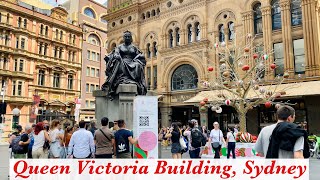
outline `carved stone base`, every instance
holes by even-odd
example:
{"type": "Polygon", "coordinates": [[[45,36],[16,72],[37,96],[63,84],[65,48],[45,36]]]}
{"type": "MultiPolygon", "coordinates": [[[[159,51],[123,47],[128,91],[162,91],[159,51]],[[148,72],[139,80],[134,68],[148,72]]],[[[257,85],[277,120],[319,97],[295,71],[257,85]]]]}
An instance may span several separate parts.
{"type": "Polygon", "coordinates": [[[101,127],[101,119],[104,117],[108,117],[110,122],[121,119],[125,120],[127,130],[128,129],[132,129],[133,125],[133,103],[134,99],[137,94],[137,86],[132,84],[120,84],[118,87],[117,91],[117,95],[116,95],[114,100],[111,101],[107,96],[107,92],[100,90],[95,91],[94,90],[93,95],[95,98],[95,114],[97,121],[97,128],[101,127]]]}

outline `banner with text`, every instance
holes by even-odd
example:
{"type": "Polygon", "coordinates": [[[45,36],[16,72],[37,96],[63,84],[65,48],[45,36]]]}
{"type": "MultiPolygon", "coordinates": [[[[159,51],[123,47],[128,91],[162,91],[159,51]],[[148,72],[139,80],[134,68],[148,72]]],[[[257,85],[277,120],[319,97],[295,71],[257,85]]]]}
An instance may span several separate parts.
{"type": "Polygon", "coordinates": [[[298,160],[279,160],[263,159],[219,160],[215,159],[199,160],[184,160],[140,159],[122,160],[74,159],[42,159],[36,160],[16,159],[10,161],[10,179],[14,180],[19,179],[36,180],[40,179],[51,180],[69,180],[73,179],[82,180],[127,180],[133,180],[137,179],[142,180],[168,180],[172,179],[176,180],[197,179],[235,179],[240,180],[255,179],[260,180],[273,179],[290,180],[294,179],[301,180],[305,180],[309,179],[309,161],[304,159],[298,160]]]}

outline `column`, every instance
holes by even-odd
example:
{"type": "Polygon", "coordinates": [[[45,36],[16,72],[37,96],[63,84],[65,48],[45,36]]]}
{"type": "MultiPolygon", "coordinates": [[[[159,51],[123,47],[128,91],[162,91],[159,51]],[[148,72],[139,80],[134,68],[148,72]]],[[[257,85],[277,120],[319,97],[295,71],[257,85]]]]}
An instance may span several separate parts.
{"type": "Polygon", "coordinates": [[[206,39],[207,31],[207,24],[201,24],[200,27],[201,36],[201,40],[205,40],[206,39]]]}
{"type": "Polygon", "coordinates": [[[161,47],[164,48],[166,47],[165,39],[165,35],[161,35],[161,47]]]}
{"type": "Polygon", "coordinates": [[[273,50],[272,43],[272,32],[271,13],[271,6],[266,6],[261,8],[262,16],[263,29],[264,29],[263,33],[264,51],[270,55],[269,60],[265,62],[266,68],[265,75],[265,79],[270,81],[274,79],[274,71],[269,68],[271,63],[272,62],[274,61],[273,54],[271,54],[272,48],[273,50]]]}
{"type": "Polygon", "coordinates": [[[171,47],[176,47],[176,34],[177,33],[173,32],[173,46],[171,47]]]}
{"type": "Polygon", "coordinates": [[[317,16],[316,10],[317,6],[317,1],[303,0],[302,0],[301,7],[302,5],[303,28],[305,48],[306,71],[306,77],[318,76],[320,75],[319,68],[320,64],[319,55],[319,35],[317,34],[319,30],[317,26],[317,20],[316,16],[317,16]]]}
{"type": "Polygon", "coordinates": [[[192,34],[192,43],[195,42],[196,42],[196,34],[195,27],[193,24],[191,28],[192,34]]]}
{"type": "Polygon", "coordinates": [[[208,108],[205,108],[207,109],[203,111],[203,109],[202,111],[200,106],[199,105],[200,120],[200,126],[204,126],[208,127],[209,123],[208,125],[208,108]]]}
{"type": "Polygon", "coordinates": [[[185,45],[186,43],[186,29],[183,29],[182,28],[180,37],[181,45],[185,45]]]}
{"type": "Polygon", "coordinates": [[[161,122],[160,127],[169,127],[170,125],[172,113],[172,108],[170,107],[160,107],[161,117],[161,122]]]}
{"type": "Polygon", "coordinates": [[[284,48],[284,65],[285,71],[289,72],[290,78],[294,78],[295,73],[294,70],[293,49],[292,40],[291,21],[291,15],[290,8],[291,4],[290,1],[286,0],[281,0],[283,1],[280,1],[281,12],[282,30],[282,36],[284,48]]]}

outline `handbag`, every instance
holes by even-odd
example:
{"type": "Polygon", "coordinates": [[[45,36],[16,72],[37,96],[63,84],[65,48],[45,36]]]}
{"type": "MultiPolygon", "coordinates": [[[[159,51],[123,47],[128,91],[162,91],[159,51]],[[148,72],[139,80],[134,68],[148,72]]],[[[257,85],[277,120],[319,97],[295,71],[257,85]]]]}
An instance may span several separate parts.
{"type": "Polygon", "coordinates": [[[182,149],[186,149],[187,147],[186,143],[183,136],[180,136],[179,142],[182,149]]]}
{"type": "Polygon", "coordinates": [[[213,142],[212,145],[213,148],[218,148],[220,145],[220,130],[219,132],[219,142],[213,142]]]}

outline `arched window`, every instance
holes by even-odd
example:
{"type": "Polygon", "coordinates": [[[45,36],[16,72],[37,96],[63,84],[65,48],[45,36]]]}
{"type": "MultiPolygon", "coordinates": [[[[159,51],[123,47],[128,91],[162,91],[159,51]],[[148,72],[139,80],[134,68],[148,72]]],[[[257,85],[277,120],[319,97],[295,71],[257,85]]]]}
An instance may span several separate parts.
{"type": "Polygon", "coordinates": [[[84,14],[94,19],[96,18],[96,16],[94,12],[91,8],[87,7],[86,9],[85,7],[84,14]]]}
{"type": "Polygon", "coordinates": [[[90,44],[100,46],[100,41],[98,36],[94,34],[90,34],[88,38],[88,41],[90,44]]]}
{"type": "Polygon", "coordinates": [[[190,65],[186,64],[178,67],[174,72],[172,76],[171,85],[171,89],[172,91],[179,90],[195,89],[197,88],[198,80],[198,76],[196,71],[194,67],[190,65]]]}
{"type": "Polygon", "coordinates": [[[259,34],[262,33],[262,18],[261,7],[261,3],[257,3],[253,8],[254,14],[254,32],[255,34],[259,34]]]}
{"type": "Polygon", "coordinates": [[[150,18],[150,12],[147,12],[147,13],[146,17],[149,18],[150,18]]]}
{"type": "Polygon", "coordinates": [[[63,38],[63,31],[60,31],[60,40],[64,39],[63,38]]]}
{"type": "Polygon", "coordinates": [[[18,19],[18,27],[21,27],[22,23],[22,18],[20,16],[18,19]]]}
{"type": "Polygon", "coordinates": [[[11,14],[7,13],[7,23],[9,23],[10,19],[10,15],[11,14]]]}
{"type": "Polygon", "coordinates": [[[188,35],[188,43],[191,43],[192,41],[192,26],[190,23],[187,27],[188,35]]]}
{"type": "Polygon", "coordinates": [[[234,23],[233,22],[229,22],[228,25],[229,34],[228,32],[229,38],[229,40],[233,40],[235,35],[234,32],[234,23]]]}
{"type": "Polygon", "coordinates": [[[157,55],[157,43],[155,42],[153,42],[153,53],[156,58],[157,55]]]}
{"type": "Polygon", "coordinates": [[[178,28],[177,27],[175,31],[176,39],[176,46],[179,46],[180,44],[180,32],[179,34],[180,29],[178,28]]]}
{"type": "MultiPolygon", "coordinates": [[[[76,35],[73,35],[72,43],[75,44],[76,40],[76,35]]],[[[99,44],[100,46],[100,43],[99,44]]]]}
{"type": "Polygon", "coordinates": [[[73,75],[68,75],[68,89],[71,90],[73,89],[73,75]]]}
{"type": "Polygon", "coordinates": [[[58,39],[59,35],[59,31],[60,30],[56,29],[56,39],[58,39]]]}
{"type": "Polygon", "coordinates": [[[44,27],[42,23],[40,26],[40,34],[43,35],[43,33],[44,27]]]}
{"type": "Polygon", "coordinates": [[[219,42],[224,42],[225,40],[224,30],[224,26],[225,25],[221,24],[219,26],[219,42]]]}
{"type": "Polygon", "coordinates": [[[24,19],[24,28],[27,28],[27,19],[24,19]]]}
{"type": "Polygon", "coordinates": [[[158,7],[157,11],[157,15],[161,14],[160,13],[160,9],[158,7]]]}
{"type": "Polygon", "coordinates": [[[48,36],[48,26],[46,26],[45,29],[45,35],[48,36]]]}
{"type": "Polygon", "coordinates": [[[142,19],[145,20],[146,16],[145,17],[145,13],[142,14],[142,19]]]}
{"type": "Polygon", "coordinates": [[[196,40],[196,41],[200,41],[201,36],[200,35],[200,24],[201,23],[197,22],[196,21],[195,26],[196,40]]]}
{"type": "Polygon", "coordinates": [[[151,56],[150,43],[148,43],[147,46],[147,58],[150,58],[151,56]]]}
{"type": "Polygon", "coordinates": [[[173,31],[171,30],[169,30],[169,47],[172,48],[173,46],[173,31]]]}
{"type": "Polygon", "coordinates": [[[292,26],[301,25],[302,23],[302,12],[300,4],[301,6],[301,0],[292,0],[291,7],[291,14],[292,26]]]}
{"type": "Polygon", "coordinates": [[[151,15],[153,16],[157,15],[156,14],[155,10],[152,10],[151,15]]]}
{"type": "Polygon", "coordinates": [[[282,29],[280,28],[282,28],[281,17],[281,9],[279,4],[279,0],[274,0],[271,2],[272,12],[271,10],[272,18],[272,30],[282,29]]]}

